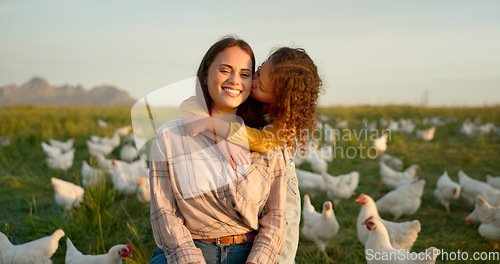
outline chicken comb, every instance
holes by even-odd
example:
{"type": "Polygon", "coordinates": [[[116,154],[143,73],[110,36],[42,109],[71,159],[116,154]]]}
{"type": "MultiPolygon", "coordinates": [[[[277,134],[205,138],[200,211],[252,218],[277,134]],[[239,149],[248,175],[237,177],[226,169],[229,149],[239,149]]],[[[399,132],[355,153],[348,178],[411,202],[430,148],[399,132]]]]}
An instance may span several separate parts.
{"type": "Polygon", "coordinates": [[[122,252],[120,251],[119,253],[122,258],[125,258],[131,256],[132,252],[132,248],[128,242],[126,245],[127,246],[127,250],[126,252],[122,252]]]}
{"type": "Polygon", "coordinates": [[[130,253],[131,255],[132,253],[132,248],[130,244],[128,242],[126,245],[130,253]]]}

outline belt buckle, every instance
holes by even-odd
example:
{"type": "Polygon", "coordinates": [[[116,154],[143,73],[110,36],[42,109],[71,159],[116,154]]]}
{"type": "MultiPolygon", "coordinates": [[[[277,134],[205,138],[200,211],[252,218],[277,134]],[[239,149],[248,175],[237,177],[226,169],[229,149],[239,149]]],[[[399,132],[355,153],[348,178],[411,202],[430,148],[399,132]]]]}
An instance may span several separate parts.
{"type": "Polygon", "coordinates": [[[237,235],[233,235],[232,238],[233,236],[233,243],[220,243],[220,237],[216,238],[215,239],[215,244],[218,246],[226,246],[230,245],[237,244],[237,235]]]}

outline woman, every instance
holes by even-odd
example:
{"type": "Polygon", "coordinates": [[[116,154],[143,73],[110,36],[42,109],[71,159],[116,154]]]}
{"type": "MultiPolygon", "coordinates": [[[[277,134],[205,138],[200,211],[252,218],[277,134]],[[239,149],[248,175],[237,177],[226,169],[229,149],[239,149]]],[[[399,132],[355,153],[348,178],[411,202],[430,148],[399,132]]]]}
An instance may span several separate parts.
{"type": "Polygon", "coordinates": [[[310,134],[309,132],[314,129],[317,99],[322,83],[315,64],[303,49],[283,47],[274,51],[267,61],[263,63],[254,77],[252,91],[248,100],[238,108],[238,114],[242,116],[246,124],[260,129],[242,126],[240,122],[228,122],[219,119],[199,118],[208,114],[193,96],[182,103],[179,110],[184,119],[193,121],[186,123],[190,135],[196,135],[201,132],[207,134],[215,127],[217,133],[236,145],[231,147],[231,157],[237,165],[248,164],[244,150],[238,152],[240,146],[259,152],[265,152],[279,144],[284,151],[286,162],[287,187],[286,210],[287,226],[284,250],[278,261],[279,264],[289,264],[294,262],[299,239],[300,205],[300,199],[293,155],[299,148],[303,150],[310,134]]]}
{"type": "MultiPolygon", "coordinates": [[[[149,263],[275,263],[283,248],[286,223],[285,216],[285,206],[286,190],[283,157],[279,148],[262,153],[253,152],[250,157],[252,164],[248,166],[235,166],[225,159],[214,145],[218,143],[216,134],[213,139],[202,134],[189,137],[182,120],[166,122],[157,132],[151,148],[150,180],[152,193],[151,198],[151,223],[157,247],[149,263]]],[[[255,60],[252,50],[246,42],[232,38],[225,38],[214,44],[205,54],[198,71],[198,77],[209,114],[224,115],[220,118],[235,116],[239,105],[244,102],[250,93],[255,60]]]]}

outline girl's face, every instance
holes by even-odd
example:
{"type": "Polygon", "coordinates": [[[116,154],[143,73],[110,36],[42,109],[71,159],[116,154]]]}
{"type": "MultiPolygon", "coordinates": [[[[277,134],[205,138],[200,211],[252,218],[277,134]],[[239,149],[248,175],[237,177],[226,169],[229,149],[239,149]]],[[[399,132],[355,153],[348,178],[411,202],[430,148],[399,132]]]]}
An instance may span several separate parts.
{"type": "Polygon", "coordinates": [[[268,60],[261,66],[255,74],[253,80],[251,95],[254,99],[264,103],[272,103],[276,101],[276,100],[272,83],[270,76],[271,69],[272,65],[271,66],[271,61],[268,60]]]}
{"type": "Polygon", "coordinates": [[[212,112],[218,114],[236,114],[237,107],[247,99],[251,91],[252,79],[252,62],[250,56],[239,47],[228,47],[218,54],[208,69],[206,78],[209,94],[213,101],[212,108],[212,112]]]}

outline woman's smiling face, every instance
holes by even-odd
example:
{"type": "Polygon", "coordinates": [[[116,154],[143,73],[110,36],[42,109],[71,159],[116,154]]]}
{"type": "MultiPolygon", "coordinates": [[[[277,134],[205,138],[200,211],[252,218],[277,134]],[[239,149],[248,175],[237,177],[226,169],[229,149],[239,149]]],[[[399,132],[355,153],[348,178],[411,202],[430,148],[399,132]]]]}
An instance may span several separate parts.
{"type": "Polygon", "coordinates": [[[250,93],[252,86],[252,61],[249,55],[239,47],[227,47],[217,55],[212,63],[208,68],[206,80],[210,96],[213,101],[212,108],[212,112],[218,114],[236,114],[237,107],[247,99],[250,93]]]}
{"type": "Polygon", "coordinates": [[[276,98],[275,98],[273,86],[272,81],[270,76],[271,70],[272,64],[271,66],[271,61],[268,60],[263,64],[261,66],[255,74],[253,80],[251,96],[255,99],[261,102],[266,103],[271,103],[275,102],[276,98]]]}

